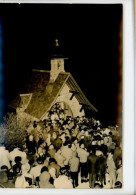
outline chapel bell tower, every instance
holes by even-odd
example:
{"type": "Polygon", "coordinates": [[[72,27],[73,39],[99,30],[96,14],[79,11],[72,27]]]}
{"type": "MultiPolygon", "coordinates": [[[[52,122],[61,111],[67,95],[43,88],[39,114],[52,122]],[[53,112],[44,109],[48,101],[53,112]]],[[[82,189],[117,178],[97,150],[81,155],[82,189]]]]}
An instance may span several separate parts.
{"type": "Polygon", "coordinates": [[[64,57],[62,54],[61,47],[60,49],[59,43],[57,38],[55,41],[55,46],[52,56],[51,54],[51,59],[50,61],[51,65],[50,78],[50,82],[54,82],[55,81],[57,77],[60,72],[65,72],[64,65],[64,60],[69,58],[64,57]]]}

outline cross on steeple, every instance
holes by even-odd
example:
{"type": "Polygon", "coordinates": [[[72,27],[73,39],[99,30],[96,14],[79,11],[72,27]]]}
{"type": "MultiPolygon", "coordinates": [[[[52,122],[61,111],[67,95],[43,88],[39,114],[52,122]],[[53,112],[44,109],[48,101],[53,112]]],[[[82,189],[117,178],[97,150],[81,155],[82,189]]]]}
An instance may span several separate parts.
{"type": "Polygon", "coordinates": [[[55,46],[58,47],[59,46],[58,39],[55,39],[55,46]]]}
{"type": "Polygon", "coordinates": [[[54,53],[51,58],[51,69],[50,80],[51,82],[55,81],[55,80],[59,74],[61,72],[65,72],[64,67],[64,60],[68,58],[64,57],[63,52],[61,49],[62,49],[60,45],[59,46],[59,42],[58,39],[55,39],[54,43],[55,41],[54,47],[55,45],[54,52],[54,53]]]}

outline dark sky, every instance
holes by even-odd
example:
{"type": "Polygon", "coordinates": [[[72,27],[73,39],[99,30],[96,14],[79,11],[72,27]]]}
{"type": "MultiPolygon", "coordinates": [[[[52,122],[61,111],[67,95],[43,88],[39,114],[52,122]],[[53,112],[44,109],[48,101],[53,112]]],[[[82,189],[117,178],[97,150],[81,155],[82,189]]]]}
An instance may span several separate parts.
{"type": "Polygon", "coordinates": [[[120,25],[122,17],[122,5],[102,5],[90,4],[86,5],[72,4],[61,4],[57,5],[53,4],[0,4],[0,16],[3,32],[3,52],[4,56],[3,61],[3,73],[4,77],[3,86],[3,97],[5,104],[5,109],[29,75],[32,68],[41,69],[50,69],[50,64],[49,57],[52,45],[54,44],[54,39],[58,38],[61,46],[62,46],[69,59],[66,63],[65,70],[73,75],[78,84],[92,104],[99,110],[99,116],[102,121],[107,124],[115,124],[117,115],[117,104],[118,84],[120,80],[118,73],[119,67],[119,48],[120,38],[119,40],[120,25]]]}

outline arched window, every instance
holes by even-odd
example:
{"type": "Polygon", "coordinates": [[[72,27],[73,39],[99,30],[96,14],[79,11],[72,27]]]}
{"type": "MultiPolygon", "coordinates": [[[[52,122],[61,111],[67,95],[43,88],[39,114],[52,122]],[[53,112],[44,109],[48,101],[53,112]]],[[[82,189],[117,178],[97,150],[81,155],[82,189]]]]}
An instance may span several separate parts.
{"type": "Polygon", "coordinates": [[[73,116],[73,115],[72,111],[70,107],[66,102],[62,101],[63,102],[58,102],[54,104],[51,108],[49,112],[49,114],[57,113],[58,115],[58,116],[63,113],[64,113],[65,116],[73,116]]]}

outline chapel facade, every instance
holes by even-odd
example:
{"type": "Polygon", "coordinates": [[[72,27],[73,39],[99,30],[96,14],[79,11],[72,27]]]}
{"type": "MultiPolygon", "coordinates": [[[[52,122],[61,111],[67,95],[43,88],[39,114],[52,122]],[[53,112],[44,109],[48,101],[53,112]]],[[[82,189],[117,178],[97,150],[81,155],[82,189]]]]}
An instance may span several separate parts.
{"type": "Polygon", "coordinates": [[[55,45],[55,52],[51,55],[50,59],[51,71],[45,70],[37,70],[33,69],[31,76],[29,80],[24,87],[20,91],[17,96],[12,102],[10,106],[16,110],[17,116],[19,120],[24,119],[36,121],[43,120],[48,118],[49,114],[54,108],[58,106],[64,111],[64,115],[68,115],[76,117],[85,115],[85,109],[88,109],[95,113],[98,111],[90,102],[86,97],[76,82],[71,73],[65,71],[65,63],[66,57],[60,53],[60,47],[57,39],[55,45]]]}

